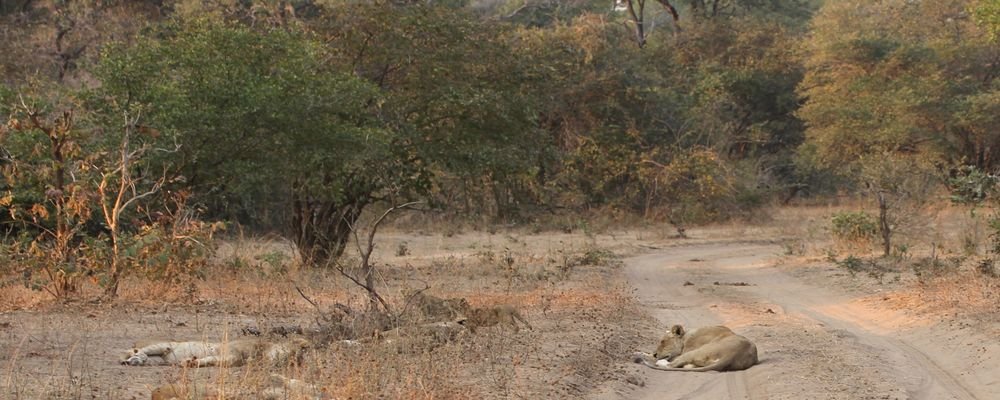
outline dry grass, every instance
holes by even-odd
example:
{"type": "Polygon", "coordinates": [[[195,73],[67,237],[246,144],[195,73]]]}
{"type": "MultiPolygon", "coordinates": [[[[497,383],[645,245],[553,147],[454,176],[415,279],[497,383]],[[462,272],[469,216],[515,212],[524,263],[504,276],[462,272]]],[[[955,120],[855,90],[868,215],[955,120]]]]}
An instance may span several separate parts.
{"type": "MultiPolygon", "coordinates": [[[[535,234],[531,226],[505,231],[450,229],[439,235],[389,230],[380,235],[373,259],[379,271],[378,287],[397,311],[403,309],[403,291],[416,287],[442,297],[464,297],[475,308],[508,303],[519,308],[535,329],[515,333],[503,327],[486,328],[445,343],[370,344],[346,347],[337,343],[308,352],[302,365],[277,369],[284,375],[314,383],[336,398],[404,398],[427,399],[476,398],[576,398],[587,395],[603,381],[621,378],[615,368],[621,356],[643,345],[642,336],[655,324],[634,301],[614,254],[634,254],[666,246],[742,238],[781,241],[789,254],[818,263],[831,251],[871,256],[872,249],[857,245],[838,245],[829,240],[829,221],[834,212],[864,208],[865,202],[844,201],[833,204],[774,209],[766,225],[751,225],[737,221],[688,230],[693,239],[673,240],[673,229],[664,225],[612,230],[612,221],[596,229],[580,222],[558,233],[535,234]]],[[[241,239],[225,242],[201,278],[183,279],[168,285],[131,276],[121,286],[121,299],[109,304],[60,303],[45,294],[14,285],[0,291],[0,398],[25,399],[144,398],[154,386],[169,382],[215,382],[231,392],[261,389],[273,370],[259,367],[189,369],[181,368],[129,368],[115,364],[119,352],[141,338],[225,340],[238,337],[242,327],[292,325],[315,328],[320,315],[339,303],[360,311],[368,304],[363,292],[333,271],[300,268],[291,245],[278,239],[241,239]],[[319,305],[318,310],[298,294],[297,287],[319,305]]],[[[892,297],[897,307],[932,310],[965,310],[985,316],[1000,306],[998,280],[977,275],[967,266],[950,272],[914,278],[911,269],[900,268],[901,281],[882,285],[861,275],[837,279],[867,282],[902,294],[892,297]]],[[[983,225],[962,208],[942,204],[927,213],[931,217],[921,229],[900,235],[910,261],[931,257],[945,258],[983,251],[986,237],[983,225]]],[[[84,295],[101,291],[91,283],[83,286],[84,295]]]]}
{"type": "MultiPolygon", "coordinates": [[[[634,254],[640,236],[658,236],[648,231],[534,235],[518,232],[492,234],[485,232],[433,236],[391,231],[381,237],[374,260],[380,271],[380,290],[399,311],[404,289],[430,287],[430,292],[446,297],[466,297],[473,306],[512,304],[519,308],[535,329],[516,333],[505,327],[484,328],[450,342],[425,346],[417,337],[413,343],[346,346],[336,343],[306,353],[302,365],[276,369],[286,376],[314,383],[336,398],[407,398],[426,399],[579,396],[614,375],[615,353],[607,349],[617,346],[634,346],[644,319],[618,272],[620,265],[611,251],[634,254]],[[594,348],[569,353],[563,343],[594,348]]],[[[164,284],[131,276],[122,283],[119,299],[112,303],[56,302],[43,293],[10,287],[0,292],[5,313],[0,314],[0,397],[18,399],[144,398],[156,386],[172,382],[214,384],[229,394],[222,398],[246,398],[239,393],[256,392],[266,386],[272,369],[251,366],[236,368],[125,367],[116,364],[119,354],[136,340],[150,338],[223,341],[240,337],[242,327],[254,326],[265,332],[269,326],[292,325],[315,328],[321,312],[298,294],[298,287],[325,312],[338,303],[360,311],[368,304],[363,292],[332,271],[318,271],[300,268],[288,243],[272,240],[236,240],[221,246],[211,267],[203,271],[203,277],[164,284]]],[[[100,293],[99,286],[86,284],[83,293],[100,293]]]]}
{"type": "Polygon", "coordinates": [[[901,230],[894,239],[894,257],[880,260],[881,252],[877,243],[843,243],[830,239],[830,219],[837,212],[864,210],[875,216],[871,203],[858,199],[819,206],[781,208],[774,212],[776,224],[781,227],[787,254],[797,256],[800,265],[827,266],[829,255],[841,259],[850,255],[878,261],[885,270],[880,272],[877,278],[868,277],[872,274],[859,274],[844,285],[857,288],[865,287],[864,291],[878,291],[879,303],[884,296],[888,305],[917,313],[969,317],[979,320],[997,321],[995,310],[1000,309],[1000,279],[984,275],[976,270],[976,264],[988,256],[989,237],[986,220],[995,211],[989,208],[978,207],[973,214],[967,206],[955,205],[945,201],[934,203],[921,213],[921,222],[901,230]],[[887,289],[893,291],[891,296],[884,295],[887,289]],[[883,274],[891,275],[892,279],[884,279],[883,274]]]}
{"type": "Polygon", "coordinates": [[[888,300],[889,304],[894,308],[935,315],[949,314],[955,316],[971,317],[992,322],[1000,322],[1000,316],[996,312],[1000,307],[1000,279],[988,277],[971,271],[965,271],[943,275],[929,280],[923,284],[909,286],[897,291],[888,300]]]}

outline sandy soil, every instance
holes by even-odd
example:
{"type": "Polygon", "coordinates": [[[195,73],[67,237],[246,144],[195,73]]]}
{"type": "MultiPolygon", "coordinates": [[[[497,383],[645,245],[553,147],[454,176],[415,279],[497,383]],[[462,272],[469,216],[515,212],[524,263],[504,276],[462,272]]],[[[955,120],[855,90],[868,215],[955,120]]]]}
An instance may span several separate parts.
{"type": "MultiPolygon", "coordinates": [[[[699,231],[699,239],[679,240],[646,231],[603,235],[555,234],[385,235],[379,261],[389,276],[401,277],[389,286],[433,283],[437,294],[467,297],[476,305],[503,302],[520,305],[535,329],[515,334],[497,329],[419,357],[402,368],[380,365],[368,372],[384,377],[372,384],[354,371],[330,372],[352,361],[349,355],[332,352],[315,355],[321,362],[301,375],[334,389],[347,377],[367,385],[365,398],[415,398],[407,389],[420,386],[422,398],[764,399],[1000,399],[1000,324],[996,319],[969,321],[904,308],[896,301],[903,286],[856,285],[867,278],[851,278],[831,267],[815,267],[781,255],[785,249],[771,240],[747,241],[745,237],[776,238],[775,232],[735,231],[729,226],[721,232],[699,231]],[[690,328],[716,324],[726,325],[757,343],[762,363],[746,371],[721,373],[677,373],[656,371],[628,362],[632,350],[652,351],[664,329],[678,323],[690,328]],[[560,275],[571,255],[598,248],[629,256],[621,265],[581,266],[560,275]],[[405,244],[410,254],[390,255],[405,244]],[[511,257],[512,271],[495,266],[508,264],[504,257],[511,257]],[[405,382],[411,379],[425,380],[417,386],[405,382]]],[[[246,325],[310,324],[309,306],[289,288],[277,285],[273,297],[213,295],[227,290],[201,288],[202,295],[218,299],[187,305],[118,302],[109,305],[71,304],[0,313],[0,399],[146,399],[151,388],[189,373],[193,379],[219,379],[223,374],[213,369],[129,368],[117,364],[119,353],[137,338],[204,338],[211,341],[237,334],[246,325]]],[[[323,303],[323,292],[333,293],[347,287],[315,281],[306,289],[323,303]]],[[[227,375],[231,378],[248,373],[238,368],[227,375]]]]}
{"type": "MultiPolygon", "coordinates": [[[[637,290],[639,298],[661,324],[662,329],[677,322],[689,327],[724,324],[757,343],[762,363],[746,371],[719,373],[671,373],[634,366],[636,384],[622,383],[610,385],[597,397],[605,399],[977,399],[1000,399],[1000,353],[996,325],[983,324],[967,329],[957,329],[940,320],[885,307],[857,293],[847,294],[832,280],[813,277],[811,282],[795,277],[796,265],[779,265],[781,247],[763,242],[726,242],[667,248],[626,260],[626,278],[637,290]]],[[[655,338],[646,350],[655,349],[655,338]]]]}
{"type": "MultiPolygon", "coordinates": [[[[361,352],[329,346],[306,355],[306,368],[281,371],[287,375],[314,382],[338,398],[474,398],[481,399],[586,397],[604,382],[623,380],[628,365],[621,363],[621,354],[628,354],[644,341],[639,332],[653,330],[653,322],[635,301],[622,273],[622,265],[613,255],[598,263],[577,260],[592,250],[604,255],[608,249],[625,254],[641,251],[631,243],[643,240],[636,233],[611,235],[499,233],[471,232],[449,236],[390,232],[381,236],[377,263],[386,280],[384,293],[398,306],[402,288],[430,286],[429,293],[444,297],[465,297],[474,307],[508,303],[519,307],[534,329],[517,332],[501,327],[487,328],[427,353],[399,354],[389,348],[368,345],[361,352]]],[[[118,359],[138,339],[222,341],[242,337],[242,327],[255,326],[266,332],[269,326],[298,325],[308,329],[315,326],[314,308],[302,299],[288,281],[295,280],[324,308],[338,301],[362,310],[366,301],[360,291],[333,273],[280,276],[260,278],[251,273],[230,274],[222,270],[197,285],[193,302],[172,302],[157,293],[139,293],[142,286],[126,286],[127,297],[104,305],[78,301],[67,304],[24,301],[35,306],[0,313],[0,399],[147,399],[155,386],[182,380],[255,384],[269,373],[244,367],[224,371],[218,368],[132,367],[119,365],[118,359]]],[[[255,264],[254,247],[267,255],[283,246],[240,246],[220,249],[222,261],[236,253],[245,259],[251,269],[266,267],[255,264]]]]}

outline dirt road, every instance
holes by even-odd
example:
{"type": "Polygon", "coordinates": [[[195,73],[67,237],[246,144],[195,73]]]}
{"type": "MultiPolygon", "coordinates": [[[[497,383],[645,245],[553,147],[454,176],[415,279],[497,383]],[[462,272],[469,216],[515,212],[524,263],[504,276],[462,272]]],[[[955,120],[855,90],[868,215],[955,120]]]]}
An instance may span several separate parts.
{"type": "MultiPolygon", "coordinates": [[[[775,245],[731,242],[667,248],[626,260],[626,273],[640,300],[665,328],[676,323],[691,328],[724,323],[757,344],[762,363],[746,371],[721,373],[690,373],[657,371],[634,365],[635,384],[622,384],[603,393],[600,398],[659,399],[855,399],[1000,399],[1000,348],[996,337],[988,338],[968,330],[953,330],[936,321],[923,321],[861,301],[830,285],[807,283],[787,273],[788,267],[775,266],[782,248],[775,245]]],[[[643,351],[653,351],[654,341],[643,351]]]]}

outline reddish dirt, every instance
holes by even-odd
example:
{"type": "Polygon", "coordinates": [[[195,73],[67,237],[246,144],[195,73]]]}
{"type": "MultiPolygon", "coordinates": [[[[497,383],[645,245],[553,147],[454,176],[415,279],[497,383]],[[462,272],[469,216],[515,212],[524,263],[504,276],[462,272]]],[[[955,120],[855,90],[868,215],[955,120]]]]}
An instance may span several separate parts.
{"type": "MultiPolygon", "coordinates": [[[[460,393],[451,397],[502,398],[695,399],[1000,399],[1000,324],[994,312],[969,320],[908,308],[913,296],[906,286],[856,285],[867,277],[850,277],[831,266],[818,267],[781,256],[783,247],[768,241],[733,241],[731,229],[725,234],[704,234],[701,240],[677,240],[642,232],[594,236],[566,235],[484,236],[453,238],[425,235],[389,235],[383,247],[392,251],[405,243],[413,255],[382,255],[382,262],[394,266],[390,274],[418,282],[434,282],[438,294],[467,296],[473,303],[513,302],[522,306],[535,329],[515,335],[498,330],[444,350],[440,355],[454,365],[443,367],[435,360],[436,378],[460,393]],[[720,373],[679,373],[653,370],[628,362],[632,350],[652,351],[661,333],[673,323],[691,328],[722,323],[756,343],[762,363],[745,371],[720,373]],[[624,267],[588,267],[575,270],[560,280],[549,280],[564,256],[589,247],[611,249],[620,254],[643,254],[624,259],[624,267]],[[501,258],[513,254],[521,283],[508,275],[493,275],[491,263],[477,264],[473,260],[501,258]]],[[[309,305],[286,289],[288,309],[207,302],[202,305],[152,307],[121,302],[110,305],[76,304],[0,313],[0,398],[146,399],[151,388],[190,372],[193,379],[216,379],[220,372],[159,368],[130,368],[117,365],[119,354],[138,338],[177,338],[218,340],[246,325],[310,324],[309,305]]],[[[316,369],[311,376],[324,378],[326,387],[339,385],[338,377],[316,369]]],[[[405,368],[398,379],[428,378],[405,368]]]]}
{"type": "MultiPolygon", "coordinates": [[[[809,282],[795,276],[795,265],[780,265],[781,247],[764,242],[720,242],[668,248],[626,260],[627,280],[637,288],[639,299],[661,323],[661,329],[676,323],[691,327],[724,324],[758,344],[761,363],[745,371],[718,373],[688,373],[666,372],[635,366],[633,384],[610,385],[599,397],[605,399],[934,399],[1000,399],[1000,348],[998,324],[984,323],[958,330],[929,315],[909,313],[876,303],[856,292],[849,294],[831,280],[812,274],[809,282]]],[[[653,351],[655,338],[644,351],[653,351]]]]}

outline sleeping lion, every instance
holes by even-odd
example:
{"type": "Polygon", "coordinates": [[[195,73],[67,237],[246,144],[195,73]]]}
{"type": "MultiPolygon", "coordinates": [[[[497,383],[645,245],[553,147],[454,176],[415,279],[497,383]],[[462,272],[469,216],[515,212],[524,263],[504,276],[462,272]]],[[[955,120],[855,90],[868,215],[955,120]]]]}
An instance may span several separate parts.
{"type": "Polygon", "coordinates": [[[132,366],[163,365],[180,365],[189,367],[240,366],[250,362],[263,361],[273,365],[279,365],[297,361],[304,349],[310,348],[310,342],[302,337],[293,339],[275,342],[259,339],[245,339],[222,342],[189,341],[179,342],[168,341],[139,343],[121,359],[121,364],[132,366]]]}

